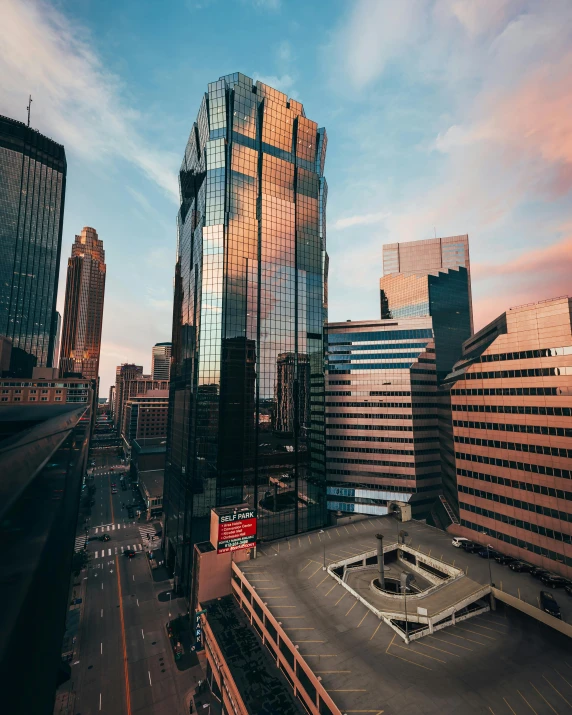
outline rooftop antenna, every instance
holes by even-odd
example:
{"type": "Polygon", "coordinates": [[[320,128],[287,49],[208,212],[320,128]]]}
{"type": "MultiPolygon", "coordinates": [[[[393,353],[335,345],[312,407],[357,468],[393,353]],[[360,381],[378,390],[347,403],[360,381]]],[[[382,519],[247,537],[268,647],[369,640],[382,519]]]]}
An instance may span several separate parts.
{"type": "Polygon", "coordinates": [[[27,107],[28,117],[28,119],[27,126],[30,127],[30,114],[32,101],[31,93],[29,96],[29,103],[27,107]]]}

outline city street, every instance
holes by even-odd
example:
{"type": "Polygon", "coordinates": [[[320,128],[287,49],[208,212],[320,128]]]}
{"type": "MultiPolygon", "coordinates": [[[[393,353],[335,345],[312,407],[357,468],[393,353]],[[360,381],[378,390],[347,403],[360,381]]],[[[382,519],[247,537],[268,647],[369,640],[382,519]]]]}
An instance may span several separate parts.
{"type": "MultiPolygon", "coordinates": [[[[133,491],[120,489],[119,474],[110,472],[109,467],[120,463],[113,450],[101,450],[97,455],[93,482],[96,488],[90,523],[88,548],[89,564],[74,581],[76,596],[82,598],[82,609],[71,668],[73,677],[59,691],[54,712],[87,715],[106,713],[110,715],[157,715],[189,712],[186,702],[195,682],[201,677],[196,667],[179,673],[175,663],[165,626],[169,619],[187,611],[183,599],[158,601],[158,595],[170,591],[170,580],[155,582],[146,551],[147,534],[156,532],[151,522],[137,522],[128,518],[124,504],[133,501],[133,491]],[[111,483],[118,484],[117,494],[111,494],[111,483]],[[132,559],[124,553],[129,549],[137,553],[132,559]],[[105,534],[111,538],[103,543],[97,538],[105,534]]],[[[155,544],[159,545],[160,539],[156,537],[155,544]]]]}

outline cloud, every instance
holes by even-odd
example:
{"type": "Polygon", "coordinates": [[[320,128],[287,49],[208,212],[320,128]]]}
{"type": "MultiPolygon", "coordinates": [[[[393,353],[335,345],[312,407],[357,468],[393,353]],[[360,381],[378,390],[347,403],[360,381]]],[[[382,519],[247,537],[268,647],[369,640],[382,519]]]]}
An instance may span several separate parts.
{"type": "Polygon", "coordinates": [[[291,92],[294,84],[294,80],[291,75],[286,73],[280,76],[268,75],[261,75],[254,72],[253,77],[254,82],[258,81],[291,96],[291,92]]]}
{"type": "Polygon", "coordinates": [[[40,0],[3,0],[0,28],[0,75],[2,79],[2,114],[23,119],[29,91],[33,97],[31,125],[64,144],[66,149],[89,161],[113,161],[119,158],[130,163],[151,181],[158,185],[174,202],[178,201],[176,173],[179,160],[175,155],[155,149],[144,139],[139,128],[146,120],[125,100],[126,93],[118,78],[106,69],[96,53],[93,40],[82,26],[71,22],[54,7],[40,0]]]}
{"type": "Polygon", "coordinates": [[[379,213],[372,213],[360,215],[356,215],[339,219],[334,222],[333,228],[341,230],[351,227],[361,225],[380,224],[384,219],[388,218],[390,214],[385,212],[381,212],[379,213]]]}

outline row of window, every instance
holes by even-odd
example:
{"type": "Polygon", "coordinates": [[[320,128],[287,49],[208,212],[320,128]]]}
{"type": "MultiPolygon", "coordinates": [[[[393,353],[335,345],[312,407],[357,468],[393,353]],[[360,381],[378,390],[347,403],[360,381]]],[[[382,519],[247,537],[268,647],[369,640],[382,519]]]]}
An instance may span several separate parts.
{"type": "Polygon", "coordinates": [[[568,407],[527,406],[515,405],[495,405],[469,404],[461,405],[451,404],[452,411],[481,412],[487,413],[510,414],[544,415],[547,416],[563,416],[568,417],[572,416],[572,408],[568,407]]]}
{"type": "Polygon", "coordinates": [[[533,434],[540,434],[553,436],[572,437],[572,428],[542,426],[538,425],[515,424],[495,423],[459,420],[453,420],[453,426],[469,429],[478,429],[533,434]]]}
{"type": "Polygon", "coordinates": [[[482,516],[515,526],[554,540],[570,544],[572,541],[572,535],[518,519],[506,514],[496,512],[463,502],[459,502],[460,509],[474,513],[482,516]]]}
{"type": "Polygon", "coordinates": [[[425,437],[412,439],[412,437],[392,437],[352,435],[331,435],[327,434],[326,440],[331,441],[356,441],[380,443],[416,443],[436,442],[438,437],[425,437]]]}
{"type": "MultiPolygon", "coordinates": [[[[487,532],[491,537],[546,558],[558,563],[562,563],[572,567],[572,556],[566,557],[559,553],[543,547],[525,541],[509,535],[501,531],[491,529],[487,529],[487,532]]],[[[476,524],[462,518],[461,525],[478,533],[482,533],[483,529],[482,525],[476,524]]]]}
{"type": "Polygon", "coordinates": [[[468,372],[463,376],[466,380],[475,379],[501,379],[531,377],[543,377],[567,375],[572,374],[572,367],[562,366],[563,367],[534,368],[497,371],[490,371],[468,372]]]}
{"type": "Polygon", "coordinates": [[[561,511],[544,506],[516,499],[495,493],[488,492],[463,485],[458,485],[459,492],[500,503],[512,507],[532,512],[563,521],[572,522],[572,513],[561,511]]]}
{"type": "Polygon", "coordinates": [[[428,467],[439,466],[440,461],[423,462],[418,465],[414,462],[400,462],[377,460],[365,460],[349,458],[344,458],[328,457],[328,463],[336,463],[359,464],[375,466],[401,467],[410,468],[414,468],[417,466],[428,467]]]}
{"type": "Polygon", "coordinates": [[[363,447],[335,446],[333,445],[327,445],[327,451],[330,452],[334,451],[347,452],[369,453],[376,454],[390,454],[412,456],[439,453],[438,449],[407,450],[389,449],[379,449],[363,447]]]}
{"type": "Polygon", "coordinates": [[[535,483],[518,481],[495,475],[491,475],[464,469],[457,469],[457,475],[486,482],[543,495],[566,500],[572,501],[572,492],[562,490],[549,487],[535,483]]]}
{"type": "Polygon", "coordinates": [[[517,396],[556,396],[562,393],[562,388],[552,387],[521,387],[519,388],[512,387],[508,388],[483,388],[461,389],[451,389],[451,395],[470,396],[479,396],[508,395],[517,396]]]}
{"type": "MultiPolygon", "coordinates": [[[[21,397],[14,397],[12,401],[14,402],[18,402],[22,401],[21,397]]],[[[32,402],[37,401],[37,397],[29,397],[27,401],[32,402]]],[[[8,402],[9,398],[5,397],[1,397],[0,401],[4,402],[8,402]]],[[[40,401],[49,401],[49,397],[40,397],[40,401]]],[[[60,397],[55,397],[54,400],[56,401],[60,401],[63,399],[60,397]]]]}
{"type": "Polygon", "coordinates": [[[477,446],[489,447],[497,449],[516,451],[520,451],[537,454],[541,454],[568,458],[572,458],[572,449],[569,449],[539,445],[520,443],[516,443],[461,436],[455,436],[454,441],[458,443],[469,444],[477,446]]]}
{"type": "Polygon", "coordinates": [[[511,360],[538,358],[552,357],[564,355],[572,355],[572,347],[568,346],[563,347],[553,348],[547,348],[497,354],[487,354],[481,356],[481,362],[491,362],[511,360]]]}
{"type": "MultiPolygon", "coordinates": [[[[377,472],[370,472],[372,473],[343,469],[328,469],[328,475],[351,476],[359,478],[369,476],[375,477],[376,479],[385,478],[395,480],[414,480],[417,482],[433,479],[441,479],[441,472],[436,472],[412,475],[404,475],[391,473],[377,472]]],[[[373,485],[367,485],[367,488],[373,488],[373,485]]],[[[408,486],[407,486],[407,490],[413,489],[408,486]]],[[[425,463],[423,467],[427,466],[425,463]]],[[[403,487],[398,490],[401,491],[403,487]]]]}
{"type": "MultiPolygon", "coordinates": [[[[373,431],[405,431],[409,432],[413,431],[413,427],[410,425],[402,426],[404,425],[369,425],[351,424],[347,423],[343,424],[333,424],[327,423],[327,431],[336,430],[348,430],[352,429],[356,430],[373,431]]],[[[419,426],[415,425],[415,431],[436,430],[438,425],[425,425],[419,426]]],[[[337,417],[335,414],[327,414],[328,419],[337,417]]],[[[352,417],[359,417],[359,415],[352,415],[352,417]]]]}
{"type": "MultiPolygon", "coordinates": [[[[370,402],[366,401],[354,402],[339,402],[326,400],[326,407],[342,407],[365,408],[394,408],[413,409],[417,408],[428,409],[437,409],[441,406],[437,403],[393,402],[370,402]]],[[[434,392],[430,396],[435,397],[434,392]]]]}
{"type": "Polygon", "coordinates": [[[566,470],[548,466],[521,462],[479,455],[456,452],[455,455],[457,459],[462,459],[469,461],[493,465],[523,471],[557,477],[571,479],[572,477],[572,470],[566,470]]]}

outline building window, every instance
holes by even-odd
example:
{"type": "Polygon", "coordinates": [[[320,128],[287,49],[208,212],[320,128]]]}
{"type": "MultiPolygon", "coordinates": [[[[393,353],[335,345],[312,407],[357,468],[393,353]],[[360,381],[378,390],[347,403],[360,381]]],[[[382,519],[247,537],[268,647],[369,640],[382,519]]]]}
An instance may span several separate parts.
{"type": "Polygon", "coordinates": [[[30,389],[29,392],[31,394],[36,394],[37,392],[37,390],[35,389],[30,389]]]}
{"type": "Polygon", "coordinates": [[[20,389],[16,389],[14,390],[15,394],[19,394],[23,391],[20,389]]]}
{"type": "Polygon", "coordinates": [[[9,390],[7,389],[3,389],[2,392],[2,394],[9,394],[9,390]]]}
{"type": "Polygon", "coordinates": [[[2,397],[1,400],[3,402],[7,402],[8,400],[8,398],[6,397],[2,397]]]}
{"type": "MultiPolygon", "coordinates": [[[[57,396],[55,397],[55,401],[61,401],[62,398],[57,396]]],[[[42,399],[44,399],[43,397],[42,399]]]]}
{"type": "Polygon", "coordinates": [[[60,389],[56,389],[56,394],[61,394],[62,392],[62,390],[60,389]]]}
{"type": "Polygon", "coordinates": [[[43,389],[41,390],[42,394],[47,394],[48,392],[48,390],[47,389],[43,389]]]}
{"type": "Polygon", "coordinates": [[[48,398],[46,397],[41,397],[41,401],[48,401],[48,398]]]}
{"type": "Polygon", "coordinates": [[[20,397],[14,397],[14,402],[18,402],[22,400],[21,399],[20,397]]]}
{"type": "Polygon", "coordinates": [[[29,400],[30,402],[35,401],[36,401],[37,398],[35,397],[30,397],[29,400]]]}

